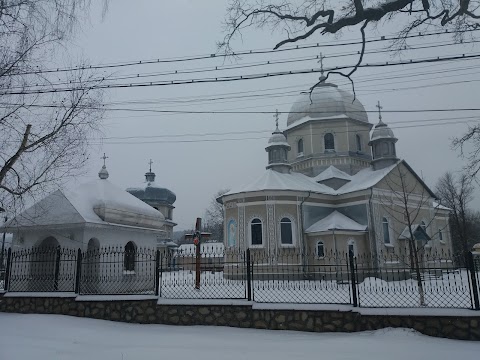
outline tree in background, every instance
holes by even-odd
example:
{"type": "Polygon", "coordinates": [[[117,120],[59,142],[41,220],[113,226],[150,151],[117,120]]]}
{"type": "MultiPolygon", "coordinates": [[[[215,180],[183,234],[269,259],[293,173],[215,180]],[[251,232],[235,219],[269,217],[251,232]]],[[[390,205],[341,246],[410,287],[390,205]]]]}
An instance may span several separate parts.
{"type": "Polygon", "coordinates": [[[59,49],[74,33],[78,25],[88,11],[90,0],[10,0],[0,2],[0,109],[0,205],[13,212],[26,201],[62,184],[69,177],[78,175],[88,158],[89,139],[97,133],[103,113],[101,109],[102,101],[102,92],[93,88],[104,79],[93,74],[85,63],[77,64],[73,69],[56,71],[59,65],[56,61],[64,55],[59,49]]]}
{"type": "Polygon", "coordinates": [[[224,236],[224,214],[223,205],[217,202],[217,198],[231,190],[229,189],[221,189],[213,196],[208,207],[205,211],[205,220],[204,227],[206,232],[212,232],[211,239],[216,240],[223,242],[224,236]]]}
{"type": "Polygon", "coordinates": [[[451,172],[446,172],[438,181],[436,187],[436,192],[441,200],[441,204],[451,209],[450,216],[450,227],[454,252],[460,253],[469,251],[475,243],[478,229],[480,225],[479,220],[479,214],[470,210],[468,206],[473,199],[473,189],[471,178],[467,173],[461,173],[456,176],[451,172]]]}

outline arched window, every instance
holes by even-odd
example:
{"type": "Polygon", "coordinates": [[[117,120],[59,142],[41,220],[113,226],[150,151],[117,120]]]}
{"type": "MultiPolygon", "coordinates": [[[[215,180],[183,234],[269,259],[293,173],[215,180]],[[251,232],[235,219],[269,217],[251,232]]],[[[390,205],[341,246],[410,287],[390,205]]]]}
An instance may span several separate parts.
{"type": "Polygon", "coordinates": [[[389,155],[389,144],[386,142],[382,142],[382,154],[380,155],[385,156],[389,155]]]}
{"type": "Polygon", "coordinates": [[[335,146],[334,137],[332,133],[326,133],[324,136],[324,143],[325,151],[333,151],[335,150],[335,146]]]}
{"type": "Polygon", "coordinates": [[[384,244],[389,244],[391,243],[390,236],[389,227],[389,223],[387,218],[383,217],[382,221],[383,233],[384,244]]]}
{"type": "Polygon", "coordinates": [[[362,151],[362,147],[361,136],[358,134],[356,134],[356,148],[358,152],[361,152],[362,151]]]}
{"type": "Polygon", "coordinates": [[[317,257],[322,258],[325,256],[325,250],[323,241],[318,241],[316,247],[316,253],[317,257]]]}
{"type": "Polygon", "coordinates": [[[124,270],[127,271],[135,271],[136,250],[136,247],[134,243],[130,241],[126,244],[125,248],[124,257],[124,270]]]}
{"type": "Polygon", "coordinates": [[[351,239],[349,239],[347,243],[348,254],[350,255],[351,254],[356,257],[357,253],[356,247],[355,240],[351,239]]]}
{"type": "Polygon", "coordinates": [[[293,232],[292,223],[290,219],[285,217],[283,218],[282,218],[280,223],[281,237],[281,244],[284,245],[293,245],[293,232]]]}
{"type": "Polygon", "coordinates": [[[262,230],[262,222],[259,218],[254,218],[251,222],[250,226],[251,238],[251,245],[258,246],[259,246],[263,245],[262,230]]]}
{"type": "Polygon", "coordinates": [[[438,236],[439,234],[439,240],[442,241],[443,241],[443,234],[441,230],[440,228],[439,232],[438,236]]]}
{"type": "Polygon", "coordinates": [[[299,156],[303,155],[304,149],[304,144],[303,139],[299,139],[297,143],[297,152],[298,156],[299,156]]]}

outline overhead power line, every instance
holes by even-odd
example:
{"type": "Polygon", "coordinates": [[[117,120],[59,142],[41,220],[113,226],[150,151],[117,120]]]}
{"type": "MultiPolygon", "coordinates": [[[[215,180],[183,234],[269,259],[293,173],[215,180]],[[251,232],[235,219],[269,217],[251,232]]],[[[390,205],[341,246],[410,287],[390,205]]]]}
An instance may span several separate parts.
{"type": "MultiPolygon", "coordinates": [[[[101,85],[103,84],[83,87],[45,89],[41,90],[11,91],[0,92],[0,95],[21,95],[65,92],[84,91],[99,89],[133,88],[142,87],[165,86],[193,84],[216,83],[261,79],[274,77],[296,75],[318,73],[322,71],[319,69],[305,69],[301,70],[295,70],[243,75],[236,75],[212,78],[201,78],[195,79],[148,82],[123,84],[101,85]]],[[[441,57],[404,61],[360,64],[358,68],[365,68],[388,67],[393,66],[443,62],[447,61],[468,60],[480,58],[480,54],[468,55],[460,55],[441,57]]],[[[325,71],[337,71],[352,68],[352,66],[339,66],[331,68],[325,71]]]]}
{"type": "MultiPolygon", "coordinates": [[[[223,58],[231,56],[242,56],[266,54],[315,48],[339,47],[363,44],[362,41],[350,41],[346,42],[318,43],[302,45],[296,45],[273,50],[269,49],[245,50],[228,54],[206,54],[181,57],[139,60],[123,62],[80,66],[60,68],[44,69],[14,73],[20,75],[38,74],[47,73],[64,72],[93,69],[106,69],[126,67],[154,64],[176,63],[212,59],[223,58]]],[[[372,43],[407,39],[452,34],[452,32],[445,30],[446,31],[420,33],[403,37],[393,36],[383,36],[377,39],[366,40],[366,43],[372,43]]],[[[470,29],[462,32],[475,32],[480,30],[480,29],[470,29]]]]}

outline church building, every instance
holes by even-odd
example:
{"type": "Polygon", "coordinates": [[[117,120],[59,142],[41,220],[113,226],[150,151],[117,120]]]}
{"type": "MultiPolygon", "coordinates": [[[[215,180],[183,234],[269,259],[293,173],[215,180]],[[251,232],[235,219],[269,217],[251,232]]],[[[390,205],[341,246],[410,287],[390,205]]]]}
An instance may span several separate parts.
{"type": "Polygon", "coordinates": [[[312,254],[311,261],[321,264],[327,254],[352,252],[356,255],[398,254],[408,248],[412,233],[420,251],[451,251],[451,241],[448,222],[449,210],[437,203],[435,195],[405,160],[398,159],[396,148],[397,139],[392,130],[382,119],[381,107],[378,103],[378,123],[373,127],[361,102],[350,93],[340,89],[335,84],[324,81],[310,93],[301,94],[291,108],[284,131],[279,131],[278,124],[266,147],[268,158],[266,169],[256,180],[226,193],[217,200],[224,205],[225,225],[225,249],[251,250],[252,254],[265,255],[266,262],[279,263],[283,255],[293,251],[312,254]],[[408,206],[403,205],[406,198],[408,206]],[[412,231],[407,228],[410,223],[412,231]]]}

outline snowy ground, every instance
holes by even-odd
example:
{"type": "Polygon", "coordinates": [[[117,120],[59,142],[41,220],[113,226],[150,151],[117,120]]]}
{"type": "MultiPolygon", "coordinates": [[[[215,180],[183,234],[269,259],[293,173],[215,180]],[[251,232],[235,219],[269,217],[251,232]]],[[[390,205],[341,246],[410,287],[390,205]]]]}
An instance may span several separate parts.
{"type": "Polygon", "coordinates": [[[387,329],[378,331],[349,334],[341,333],[328,333],[324,334],[215,327],[192,327],[126,324],[99,320],[50,315],[0,314],[0,359],[11,360],[98,360],[209,359],[221,358],[226,360],[247,359],[251,360],[260,359],[290,360],[295,359],[352,359],[385,360],[426,359],[431,358],[436,360],[465,359],[476,359],[480,351],[480,343],[442,339],[429,337],[404,329],[387,329]]]}

